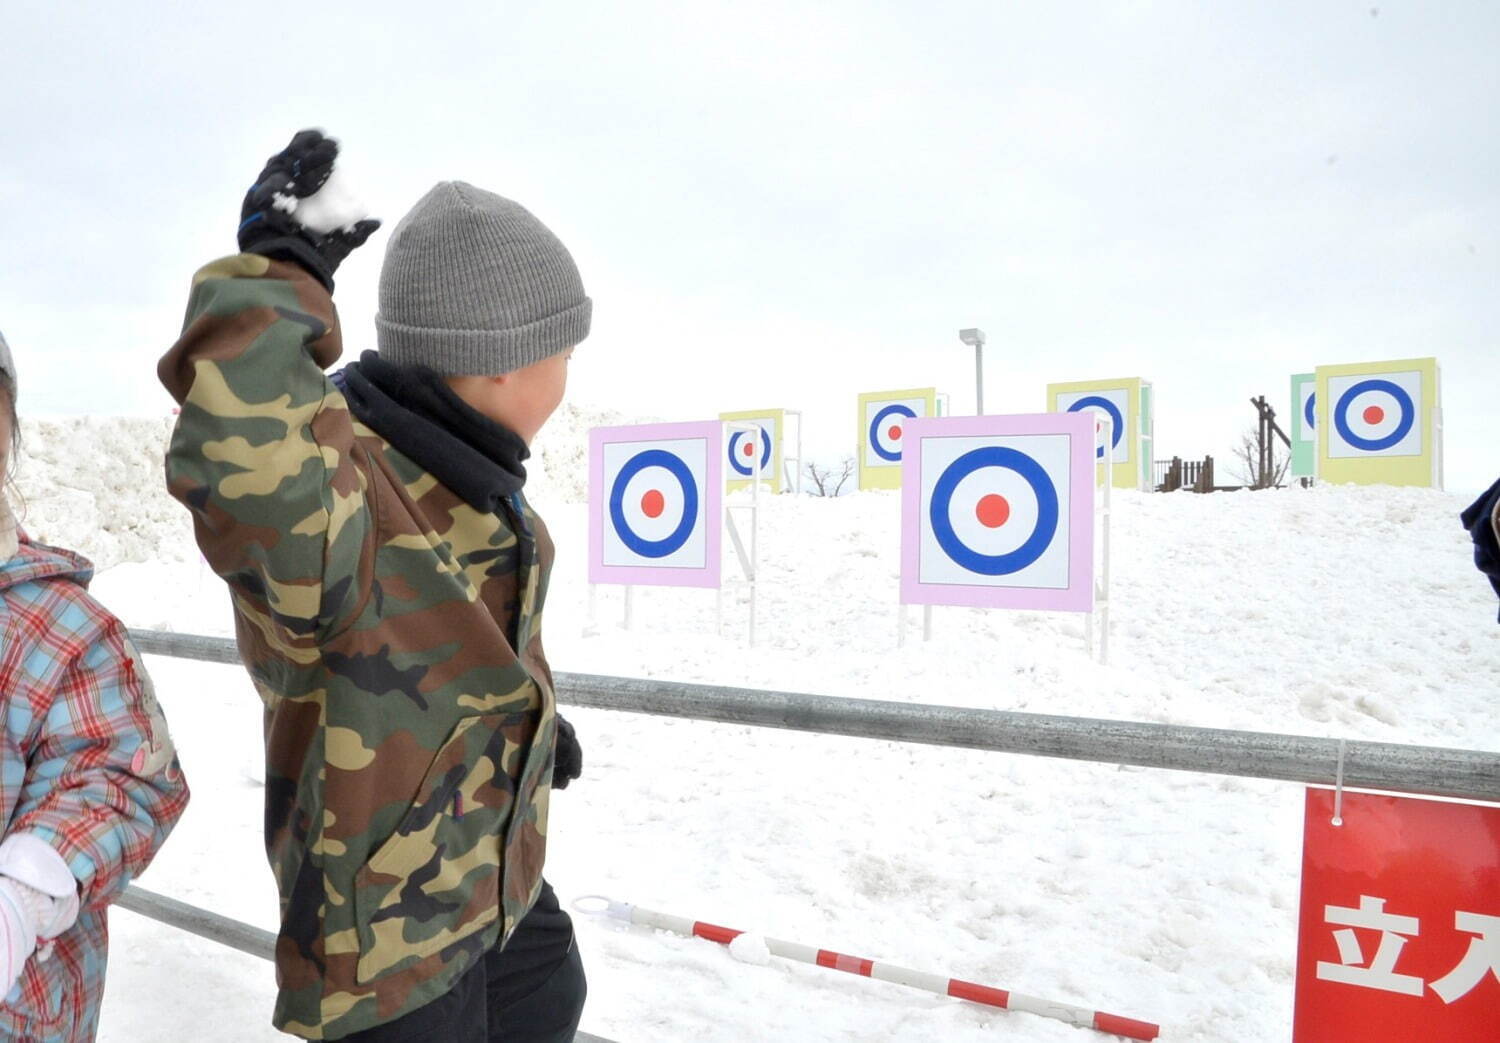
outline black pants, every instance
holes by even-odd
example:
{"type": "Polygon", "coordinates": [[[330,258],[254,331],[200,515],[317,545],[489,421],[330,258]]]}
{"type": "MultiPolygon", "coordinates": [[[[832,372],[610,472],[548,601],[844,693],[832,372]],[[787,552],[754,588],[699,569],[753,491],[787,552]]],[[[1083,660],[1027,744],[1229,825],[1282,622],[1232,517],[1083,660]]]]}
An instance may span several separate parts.
{"type": "Polygon", "coordinates": [[[518,926],[505,950],[491,949],[442,996],[396,1020],[341,1038],[349,1043],[570,1043],[577,1029],[588,989],[569,914],[562,910],[551,887],[544,881],[536,904],[518,926]]]}

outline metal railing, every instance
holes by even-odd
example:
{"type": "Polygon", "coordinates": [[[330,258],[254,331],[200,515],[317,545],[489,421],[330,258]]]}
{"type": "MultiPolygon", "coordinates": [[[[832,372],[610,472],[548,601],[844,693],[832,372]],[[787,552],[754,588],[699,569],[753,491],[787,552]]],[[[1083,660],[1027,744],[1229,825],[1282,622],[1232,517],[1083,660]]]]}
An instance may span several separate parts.
{"type": "MultiPolygon", "coordinates": [[[[559,672],[555,677],[557,700],[568,705],[827,734],[1322,785],[1334,783],[1343,746],[1343,782],[1346,787],[1490,801],[1500,800],[1500,753],[1378,742],[909,703],[559,672]]],[[[132,631],[132,640],[143,653],[230,664],[241,662],[233,640],[160,631],[132,631]]]]}

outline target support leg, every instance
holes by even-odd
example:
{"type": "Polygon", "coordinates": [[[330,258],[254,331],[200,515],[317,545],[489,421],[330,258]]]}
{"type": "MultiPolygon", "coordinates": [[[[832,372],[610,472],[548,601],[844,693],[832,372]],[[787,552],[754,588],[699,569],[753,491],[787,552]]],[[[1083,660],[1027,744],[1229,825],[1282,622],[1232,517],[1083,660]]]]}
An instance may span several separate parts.
{"type": "Polygon", "coordinates": [[[588,608],[588,621],[591,626],[595,625],[597,618],[597,584],[589,583],[588,608]]]}
{"type": "Polygon", "coordinates": [[[923,639],[925,643],[932,639],[933,629],[933,606],[929,605],[923,605],[923,639]]]}
{"type": "Polygon", "coordinates": [[[908,607],[905,603],[899,604],[898,614],[897,637],[897,648],[904,648],[906,631],[908,620],[908,607]]]}
{"type": "Polygon", "coordinates": [[[623,628],[628,631],[632,629],[633,603],[633,586],[627,584],[624,588],[623,628]]]}

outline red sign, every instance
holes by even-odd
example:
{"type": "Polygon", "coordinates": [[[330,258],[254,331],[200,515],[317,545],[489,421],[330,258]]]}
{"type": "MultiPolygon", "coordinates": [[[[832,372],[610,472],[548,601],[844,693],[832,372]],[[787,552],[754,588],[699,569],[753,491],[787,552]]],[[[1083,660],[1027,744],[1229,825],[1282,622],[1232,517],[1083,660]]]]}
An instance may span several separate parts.
{"type": "Polygon", "coordinates": [[[1307,791],[1294,1028],[1294,1043],[1405,1043],[1416,1040],[1480,1043],[1500,1041],[1500,807],[1345,792],[1341,825],[1333,825],[1334,792],[1326,790],[1307,791]]]}

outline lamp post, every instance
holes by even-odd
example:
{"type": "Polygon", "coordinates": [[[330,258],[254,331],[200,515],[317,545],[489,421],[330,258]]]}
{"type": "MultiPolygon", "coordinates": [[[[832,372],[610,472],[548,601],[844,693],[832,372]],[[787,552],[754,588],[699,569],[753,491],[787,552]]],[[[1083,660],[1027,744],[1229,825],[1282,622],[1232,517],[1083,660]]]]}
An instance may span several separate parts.
{"type": "Polygon", "coordinates": [[[976,328],[966,328],[959,331],[960,340],[967,345],[972,345],[975,350],[976,374],[976,415],[984,415],[983,402],[983,383],[982,350],[986,340],[986,336],[983,330],[976,328]]]}

